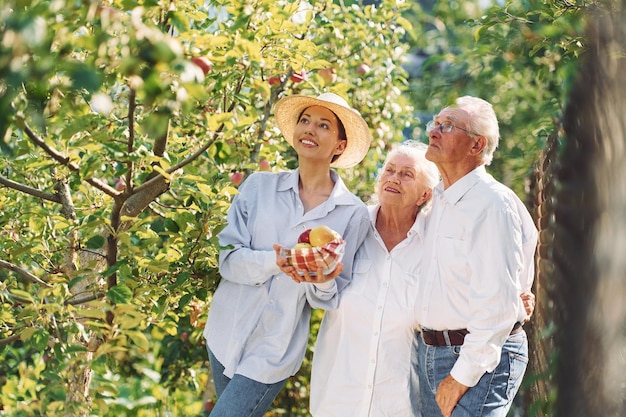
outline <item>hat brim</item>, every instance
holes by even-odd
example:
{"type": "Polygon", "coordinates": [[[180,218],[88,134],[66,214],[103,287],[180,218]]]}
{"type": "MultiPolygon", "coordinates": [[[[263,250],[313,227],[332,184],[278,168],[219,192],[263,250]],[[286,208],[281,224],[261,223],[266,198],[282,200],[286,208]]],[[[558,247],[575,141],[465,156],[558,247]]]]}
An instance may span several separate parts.
{"type": "Polygon", "coordinates": [[[285,97],[278,101],[275,108],[275,115],[278,126],[288,143],[293,146],[294,133],[300,114],[307,108],[313,106],[321,106],[329,109],[340,119],[345,129],[347,140],[346,147],[341,155],[329,165],[335,168],[350,168],[361,162],[369,150],[372,138],[369,128],[367,124],[357,111],[335,103],[311,97],[299,95],[294,95],[285,97]]]}

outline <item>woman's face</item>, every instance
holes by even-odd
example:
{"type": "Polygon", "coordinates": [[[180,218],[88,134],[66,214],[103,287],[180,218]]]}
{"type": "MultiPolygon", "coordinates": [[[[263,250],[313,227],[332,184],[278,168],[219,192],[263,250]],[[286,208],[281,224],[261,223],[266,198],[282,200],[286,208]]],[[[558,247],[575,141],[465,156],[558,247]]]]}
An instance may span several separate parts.
{"type": "Polygon", "coordinates": [[[346,144],[346,140],[339,139],[339,121],[335,114],[327,108],[320,106],[311,106],[302,113],[294,131],[293,145],[300,158],[305,158],[315,160],[329,164],[334,155],[339,155],[344,151],[346,144]]]}
{"type": "Polygon", "coordinates": [[[423,180],[416,169],[416,162],[413,157],[401,154],[396,154],[391,156],[383,168],[378,185],[378,198],[381,205],[387,205],[399,208],[408,207],[412,208],[421,206],[426,200],[425,194],[428,189],[423,180]]]}

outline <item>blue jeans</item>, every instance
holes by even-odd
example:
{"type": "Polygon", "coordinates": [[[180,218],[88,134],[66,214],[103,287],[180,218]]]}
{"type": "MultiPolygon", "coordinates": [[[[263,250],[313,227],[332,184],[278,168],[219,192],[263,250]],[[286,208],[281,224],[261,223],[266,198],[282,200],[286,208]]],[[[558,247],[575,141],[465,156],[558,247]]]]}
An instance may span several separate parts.
{"type": "MultiPolygon", "coordinates": [[[[522,331],[514,335],[509,336],[502,350],[501,360],[494,371],[483,375],[477,384],[469,389],[461,398],[452,413],[452,417],[505,417],[520,386],[528,363],[528,343],[526,333],[522,331]]],[[[450,372],[458,357],[461,346],[444,346],[438,347],[426,345],[420,334],[418,344],[418,368],[420,399],[423,415],[430,417],[442,417],[441,412],[435,400],[435,396],[438,385],[450,372]]]]}
{"type": "Polygon", "coordinates": [[[232,379],[223,375],[224,367],[215,357],[211,351],[207,346],[217,397],[217,401],[213,409],[210,413],[210,417],[262,417],[269,408],[276,397],[286,382],[286,379],[273,384],[266,384],[258,382],[241,375],[235,374],[232,379]]]}

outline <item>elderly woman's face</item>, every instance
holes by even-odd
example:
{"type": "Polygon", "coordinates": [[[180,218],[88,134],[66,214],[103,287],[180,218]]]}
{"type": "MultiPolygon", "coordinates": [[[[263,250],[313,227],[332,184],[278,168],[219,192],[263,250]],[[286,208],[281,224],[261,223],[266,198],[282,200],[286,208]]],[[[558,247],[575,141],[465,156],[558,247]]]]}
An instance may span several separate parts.
{"type": "Polygon", "coordinates": [[[395,154],[389,158],[381,174],[377,192],[381,205],[392,205],[400,207],[407,207],[420,206],[425,202],[424,193],[428,188],[423,183],[422,175],[418,175],[416,168],[416,162],[413,157],[407,155],[395,154]]]}

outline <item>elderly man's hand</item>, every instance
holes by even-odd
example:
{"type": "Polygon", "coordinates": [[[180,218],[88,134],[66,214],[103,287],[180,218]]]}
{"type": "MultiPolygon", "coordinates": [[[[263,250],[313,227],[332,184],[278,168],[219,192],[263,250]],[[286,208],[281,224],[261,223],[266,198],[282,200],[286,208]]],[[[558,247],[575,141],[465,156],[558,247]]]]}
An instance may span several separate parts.
{"type": "Polygon", "coordinates": [[[535,306],[535,295],[531,292],[527,292],[529,293],[522,293],[520,296],[523,302],[524,307],[527,315],[524,320],[524,322],[525,322],[529,321],[534,312],[535,306]]]}
{"type": "Polygon", "coordinates": [[[469,388],[455,380],[450,374],[447,377],[443,379],[437,388],[436,395],[436,401],[442,413],[443,417],[451,417],[452,413],[462,396],[466,393],[469,388]]]}

